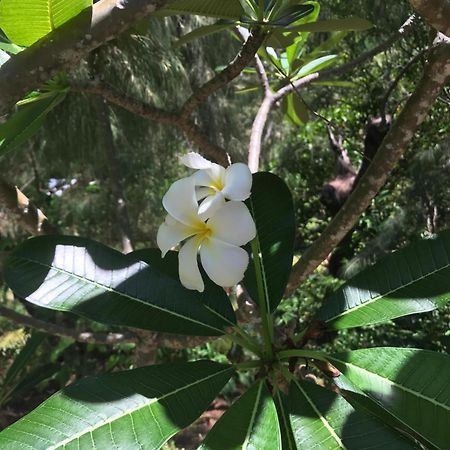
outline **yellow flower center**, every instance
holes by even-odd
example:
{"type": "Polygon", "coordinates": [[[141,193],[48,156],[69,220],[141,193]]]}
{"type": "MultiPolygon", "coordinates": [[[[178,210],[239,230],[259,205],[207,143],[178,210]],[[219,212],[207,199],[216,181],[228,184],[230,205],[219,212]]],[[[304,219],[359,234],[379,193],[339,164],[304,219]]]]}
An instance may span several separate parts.
{"type": "Polygon", "coordinates": [[[211,185],[212,188],[218,191],[222,191],[224,188],[224,183],[222,179],[218,178],[216,179],[214,179],[211,185]]]}
{"type": "Polygon", "coordinates": [[[212,234],[213,231],[212,230],[208,225],[208,224],[202,222],[200,226],[198,228],[197,235],[202,241],[209,238],[212,234]]]}

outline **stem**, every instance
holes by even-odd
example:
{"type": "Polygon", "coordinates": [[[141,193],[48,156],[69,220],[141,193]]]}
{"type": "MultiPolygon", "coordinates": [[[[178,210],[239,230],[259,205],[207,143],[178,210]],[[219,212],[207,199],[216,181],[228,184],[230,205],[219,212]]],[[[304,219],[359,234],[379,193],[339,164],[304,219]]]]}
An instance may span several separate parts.
{"type": "Polygon", "coordinates": [[[288,359],[292,357],[297,357],[315,359],[323,361],[327,361],[326,356],[323,352],[319,352],[307,350],[293,349],[295,350],[287,350],[279,352],[277,355],[280,360],[284,359],[288,359]]]}
{"type": "Polygon", "coordinates": [[[260,259],[260,247],[258,237],[257,237],[251,241],[251,245],[255,269],[255,273],[258,295],[258,305],[259,305],[262,323],[262,334],[267,355],[271,360],[273,357],[273,350],[272,346],[273,334],[273,328],[272,317],[269,311],[268,298],[265,281],[260,259]]]}

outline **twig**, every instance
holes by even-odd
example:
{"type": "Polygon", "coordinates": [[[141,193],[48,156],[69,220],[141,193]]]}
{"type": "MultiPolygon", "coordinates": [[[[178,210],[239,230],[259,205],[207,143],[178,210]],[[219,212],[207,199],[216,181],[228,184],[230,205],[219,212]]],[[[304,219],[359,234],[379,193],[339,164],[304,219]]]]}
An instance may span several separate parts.
{"type": "Polygon", "coordinates": [[[322,234],[306,251],[298,262],[294,265],[286,292],[289,296],[319,265],[354,226],[362,214],[385,183],[389,174],[400,159],[413,139],[414,135],[450,78],[450,43],[440,43],[432,51],[422,79],[409,99],[400,115],[384,139],[371,164],[353,192],[322,234]]]}
{"type": "Polygon", "coordinates": [[[266,35],[258,29],[255,29],[249,37],[235,58],[226,68],[196,90],[186,101],[182,107],[180,112],[180,116],[189,117],[197,106],[205,101],[209,97],[236,78],[251,62],[259,48],[262,44],[266,35]]]}

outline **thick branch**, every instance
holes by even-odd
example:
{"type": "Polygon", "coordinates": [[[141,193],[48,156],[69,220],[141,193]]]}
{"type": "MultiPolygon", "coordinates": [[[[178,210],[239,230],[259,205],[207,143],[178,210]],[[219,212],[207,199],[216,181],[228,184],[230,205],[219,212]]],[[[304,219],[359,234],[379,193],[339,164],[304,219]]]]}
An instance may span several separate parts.
{"type": "Polygon", "coordinates": [[[56,228],[50,224],[47,218],[41,210],[34,206],[24,194],[15,186],[11,185],[0,178],[0,204],[3,205],[15,214],[22,226],[33,235],[38,234],[53,234],[57,233],[56,228]]]}
{"type": "Polygon", "coordinates": [[[187,99],[181,110],[180,115],[184,117],[189,117],[197,106],[203,102],[209,97],[235,79],[251,62],[259,48],[263,43],[265,36],[261,31],[256,30],[249,37],[233,61],[222,71],[195,91],[193,93],[190,98],[187,99]]]}
{"type": "Polygon", "coordinates": [[[438,31],[450,37],[450,0],[410,0],[410,2],[415,11],[427,21],[427,23],[438,31]]]}
{"type": "Polygon", "coordinates": [[[286,293],[289,296],[307,276],[311,274],[353,227],[372,200],[385,183],[389,174],[402,156],[411,142],[416,132],[450,77],[450,44],[443,43],[436,46],[431,54],[422,79],[387,135],[368,169],[351,195],[320,237],[303,255],[299,262],[293,268],[286,293]]]}
{"type": "Polygon", "coordinates": [[[0,68],[0,115],[4,114],[19,100],[32,90],[37,88],[59,71],[75,66],[78,62],[96,48],[115,37],[139,21],[167,3],[167,0],[129,0],[125,2],[116,0],[101,0],[92,7],[92,18],[89,17],[91,13],[89,9],[50,33],[34,45],[10,59],[0,68]]]}

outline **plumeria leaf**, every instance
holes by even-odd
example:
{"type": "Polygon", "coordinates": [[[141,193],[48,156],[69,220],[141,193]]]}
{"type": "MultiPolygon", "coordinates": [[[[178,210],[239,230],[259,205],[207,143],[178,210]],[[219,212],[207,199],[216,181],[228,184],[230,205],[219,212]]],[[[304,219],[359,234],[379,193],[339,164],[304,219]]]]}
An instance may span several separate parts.
{"type": "Polygon", "coordinates": [[[92,0],[1,0],[0,5],[0,27],[6,35],[12,42],[21,46],[29,46],[80,13],[84,10],[92,6],[92,0]]]}
{"type": "MultiPolygon", "coordinates": [[[[273,311],[282,299],[287,283],[292,264],[294,239],[295,235],[295,221],[292,197],[288,187],[279,177],[268,172],[261,172],[253,175],[253,183],[251,197],[247,203],[256,223],[258,241],[260,249],[260,259],[263,272],[264,286],[268,310],[273,311]]],[[[254,265],[250,262],[244,280],[244,284],[252,298],[257,298],[258,293],[254,265]]]]}
{"type": "Polygon", "coordinates": [[[43,236],[28,240],[16,249],[7,260],[4,272],[5,279],[10,288],[20,297],[41,307],[74,313],[102,323],[118,325],[189,335],[222,335],[225,327],[235,324],[235,317],[226,295],[220,287],[209,284],[202,294],[183,288],[176,273],[176,256],[169,256],[158,265],[136,260],[133,255],[124,255],[93,240],[68,236],[43,236]],[[169,269],[160,269],[168,264],[169,269]]]}
{"type": "Polygon", "coordinates": [[[227,450],[232,449],[236,450],[240,449],[245,450],[249,449],[268,450],[281,450],[281,438],[276,409],[274,402],[265,384],[265,380],[260,380],[232,405],[219,420],[209,433],[199,450],[227,450]]]}
{"type": "Polygon", "coordinates": [[[447,448],[450,437],[450,385],[449,381],[450,367],[450,355],[417,349],[392,348],[369,348],[328,356],[329,361],[342,372],[347,379],[384,409],[396,418],[398,422],[411,429],[429,444],[441,449],[447,448]]]}
{"type": "Polygon", "coordinates": [[[319,320],[327,322],[329,327],[336,329],[342,329],[386,322],[392,319],[408,315],[431,311],[437,308],[443,307],[450,301],[450,229],[441,233],[434,238],[416,242],[402,250],[395,252],[351,279],[331,295],[323,304],[316,317],[319,320]]]}
{"type": "Polygon", "coordinates": [[[363,411],[356,410],[343,398],[328,389],[303,381],[295,381],[290,384],[288,404],[290,419],[294,439],[298,449],[308,448],[362,450],[374,448],[382,448],[386,450],[400,450],[415,449],[414,445],[409,442],[393,429],[363,411]]]}
{"type": "Polygon", "coordinates": [[[191,423],[202,413],[227,382],[233,373],[232,367],[208,361],[151,366],[126,371],[86,378],[73,385],[67,387],[55,394],[30,413],[0,433],[0,447],[5,450],[14,450],[20,448],[31,448],[35,450],[80,448],[87,450],[120,448],[121,449],[160,449],[171,436],[191,423]]]}

